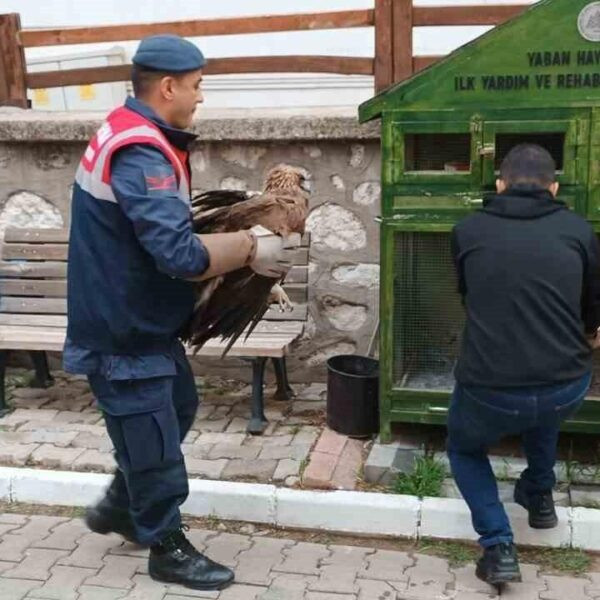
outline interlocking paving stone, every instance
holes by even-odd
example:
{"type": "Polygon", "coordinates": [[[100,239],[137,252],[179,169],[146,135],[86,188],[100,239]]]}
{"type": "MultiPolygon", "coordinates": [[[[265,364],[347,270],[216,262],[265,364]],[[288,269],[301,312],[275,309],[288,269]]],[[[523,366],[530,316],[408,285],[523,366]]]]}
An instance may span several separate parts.
{"type": "Polygon", "coordinates": [[[32,590],[41,586],[41,582],[21,579],[8,579],[0,578],[0,598],[3,600],[22,600],[32,590]]]}
{"type": "Polygon", "coordinates": [[[523,583],[508,586],[501,595],[475,578],[473,564],[451,570],[445,560],[431,556],[357,546],[329,545],[269,537],[254,526],[242,528],[245,534],[193,529],[187,535],[198,549],[214,559],[235,569],[237,583],[222,592],[199,591],[153,581],[147,574],[148,550],[125,542],[117,535],[102,536],[87,532],[81,520],[61,517],[12,515],[0,513],[0,555],[11,553],[11,558],[0,558],[0,600],[188,600],[192,598],[223,600],[590,600],[600,598],[600,572],[580,577],[544,575],[536,565],[522,564],[523,583]]]}
{"type": "Polygon", "coordinates": [[[322,560],[330,556],[331,552],[326,546],[312,543],[300,542],[283,551],[283,559],[280,564],[275,566],[273,570],[288,573],[294,573],[308,575],[319,575],[319,566],[322,560]]]}
{"type": "Polygon", "coordinates": [[[281,560],[282,552],[293,545],[294,541],[268,538],[254,537],[252,546],[248,549],[241,552],[237,558],[236,575],[236,581],[242,583],[258,585],[268,585],[272,578],[271,572],[274,566],[278,564],[281,560]]]}
{"type": "Polygon", "coordinates": [[[415,561],[408,554],[396,551],[378,550],[376,552],[366,557],[366,567],[358,573],[358,577],[366,579],[388,581],[408,581],[408,577],[405,573],[408,568],[414,566],[415,561]]]}
{"type": "Polygon", "coordinates": [[[78,600],[121,600],[128,592],[128,590],[122,590],[93,586],[82,585],[79,589],[80,595],[78,600]]]}
{"type": "Polygon", "coordinates": [[[132,578],[138,571],[139,567],[144,567],[147,563],[147,559],[134,557],[109,555],[103,558],[104,565],[96,575],[86,580],[86,584],[99,586],[119,588],[123,589],[133,586],[132,578]]]}
{"type": "Polygon", "coordinates": [[[12,569],[6,571],[1,575],[4,578],[31,579],[45,581],[50,577],[50,568],[61,558],[68,554],[66,551],[59,550],[30,548],[24,551],[25,558],[12,569]]]}
{"type": "Polygon", "coordinates": [[[590,584],[589,580],[583,578],[548,576],[544,576],[548,591],[541,591],[539,595],[540,600],[585,600],[590,597],[585,593],[585,588],[590,584]]]}
{"type": "Polygon", "coordinates": [[[57,566],[52,567],[50,578],[45,582],[43,586],[30,593],[30,597],[35,598],[62,600],[78,600],[78,590],[84,580],[88,578],[95,573],[95,570],[77,567],[57,566]]]}
{"type": "Polygon", "coordinates": [[[70,520],[55,526],[51,534],[34,543],[32,547],[63,550],[75,550],[77,546],[75,542],[90,532],[81,520],[70,520]]]}
{"type": "Polygon", "coordinates": [[[31,455],[29,460],[32,464],[52,469],[60,469],[69,468],[77,458],[85,452],[85,448],[60,448],[50,444],[41,444],[31,455]]]}
{"type": "Polygon", "coordinates": [[[331,553],[329,557],[324,558],[321,562],[320,575],[318,580],[310,586],[310,591],[318,591],[334,593],[356,593],[358,589],[356,581],[358,572],[365,568],[367,555],[374,553],[373,549],[349,546],[330,546],[331,553]]]}
{"type": "Polygon", "coordinates": [[[227,533],[222,533],[217,536],[210,539],[207,542],[206,554],[213,560],[229,567],[236,567],[238,556],[241,552],[250,548],[252,544],[251,537],[227,533]]]}
{"type": "Polygon", "coordinates": [[[103,559],[110,549],[121,546],[123,542],[122,538],[116,534],[112,534],[104,536],[93,533],[88,533],[78,540],[77,547],[73,553],[58,562],[62,565],[101,569],[104,565],[103,559]]]}

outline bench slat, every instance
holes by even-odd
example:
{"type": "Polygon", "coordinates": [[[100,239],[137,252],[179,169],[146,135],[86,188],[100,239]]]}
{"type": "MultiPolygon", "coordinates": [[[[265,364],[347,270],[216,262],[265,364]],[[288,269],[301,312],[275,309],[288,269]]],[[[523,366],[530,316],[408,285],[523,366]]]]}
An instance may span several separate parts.
{"type": "Polygon", "coordinates": [[[0,296],[13,296],[66,297],[67,287],[66,280],[47,280],[25,279],[0,279],[0,296]]]}
{"type": "MultiPolygon", "coordinates": [[[[39,314],[0,313],[0,326],[25,326],[33,328],[40,327],[53,327],[66,329],[67,323],[67,317],[62,315],[39,314]]],[[[304,323],[297,321],[260,321],[254,330],[252,335],[260,335],[264,338],[264,334],[271,335],[287,334],[296,336],[301,335],[304,329],[304,323]]]]}
{"type": "Polygon", "coordinates": [[[302,247],[295,250],[292,255],[292,261],[295,266],[304,266],[308,265],[309,259],[309,251],[307,247],[302,247]]]}
{"type": "MultiPolygon", "coordinates": [[[[0,296],[17,296],[48,297],[65,298],[67,293],[67,285],[66,280],[62,279],[49,280],[29,279],[18,279],[0,279],[0,296]]],[[[292,303],[305,304],[307,301],[307,296],[308,292],[306,284],[289,284],[285,283],[284,288],[292,303]]]]}
{"type": "Polygon", "coordinates": [[[308,299],[308,290],[306,284],[292,284],[284,283],[283,287],[288,296],[293,304],[306,304],[308,299]]]}
{"type": "Polygon", "coordinates": [[[5,230],[4,243],[67,243],[69,238],[69,230],[65,228],[57,229],[25,228],[9,228],[5,230]]]}
{"type": "Polygon", "coordinates": [[[66,314],[67,310],[67,304],[66,299],[46,298],[16,297],[2,297],[0,300],[0,312],[7,313],[53,314],[66,314]]]}
{"type": "Polygon", "coordinates": [[[304,304],[295,304],[293,311],[281,312],[278,307],[273,306],[269,308],[263,317],[263,320],[270,321],[306,321],[308,313],[307,306],[304,304]]]}
{"type": "Polygon", "coordinates": [[[285,281],[287,284],[302,283],[308,283],[308,266],[293,266],[290,270],[286,276],[285,281]]]}
{"type": "MultiPolygon", "coordinates": [[[[36,327],[12,326],[0,327],[0,348],[7,349],[12,349],[58,351],[62,351],[66,333],[65,329],[36,327]]],[[[238,340],[229,351],[228,356],[252,356],[281,357],[286,355],[298,334],[281,334],[268,338],[251,335],[247,342],[238,340]]],[[[210,340],[195,356],[220,357],[226,345],[216,340],[210,340]]],[[[186,351],[190,356],[194,355],[192,349],[186,347],[186,351]]]]}
{"type": "Polygon", "coordinates": [[[56,261],[67,260],[68,250],[68,245],[64,244],[58,244],[50,243],[38,244],[21,243],[17,244],[4,244],[2,248],[2,258],[5,260],[27,260],[38,261],[49,260],[56,261]]]}
{"type": "Polygon", "coordinates": [[[0,326],[26,326],[34,328],[37,327],[53,327],[66,329],[67,325],[67,317],[62,315],[36,314],[22,314],[0,313],[0,326]]]}
{"type": "Polygon", "coordinates": [[[0,261],[0,277],[29,278],[65,278],[67,274],[67,262],[55,262],[51,261],[43,262],[8,262],[0,261]]]}

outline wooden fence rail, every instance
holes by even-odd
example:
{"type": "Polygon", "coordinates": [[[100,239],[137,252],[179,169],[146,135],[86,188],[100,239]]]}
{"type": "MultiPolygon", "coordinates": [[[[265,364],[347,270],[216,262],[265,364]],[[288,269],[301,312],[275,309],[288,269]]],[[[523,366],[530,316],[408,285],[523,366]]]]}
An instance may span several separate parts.
{"type": "Polygon", "coordinates": [[[0,15],[0,105],[27,106],[27,89],[44,88],[129,80],[131,65],[124,65],[27,73],[24,55],[24,48],[134,40],[157,33],[173,33],[188,37],[265,33],[288,31],[303,31],[373,27],[375,36],[375,57],[319,56],[270,56],[223,58],[211,58],[205,70],[206,74],[301,72],[374,75],[377,92],[405,78],[439,60],[441,56],[413,56],[413,27],[459,25],[497,25],[517,15],[528,6],[523,4],[490,6],[413,6],[413,0],[374,0],[374,9],[250,17],[196,20],[106,26],[25,30],[21,28],[18,14],[0,15]]]}

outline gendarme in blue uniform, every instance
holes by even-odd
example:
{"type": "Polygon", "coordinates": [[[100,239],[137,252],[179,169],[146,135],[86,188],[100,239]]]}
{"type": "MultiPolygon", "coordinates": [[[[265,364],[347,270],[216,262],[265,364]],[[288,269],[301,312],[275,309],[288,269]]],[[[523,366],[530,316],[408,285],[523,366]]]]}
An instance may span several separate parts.
{"type": "MultiPolygon", "coordinates": [[[[147,104],[130,97],[122,108],[111,113],[83,156],[73,190],[68,281],[68,329],[64,352],[64,367],[68,372],[86,374],[104,416],[119,468],[106,496],[116,509],[130,512],[139,542],[154,545],[168,532],[180,527],[179,506],[188,494],[188,481],[180,445],[194,419],[198,405],[194,377],[177,334],[194,308],[194,290],[186,278],[206,271],[209,256],[200,241],[193,235],[189,203],[190,175],[186,152],[195,135],[170,127],[147,104]]],[[[159,70],[168,65],[168,72],[197,70],[205,64],[199,49],[175,36],[155,36],[142,42],[133,63],[159,70]]]]}

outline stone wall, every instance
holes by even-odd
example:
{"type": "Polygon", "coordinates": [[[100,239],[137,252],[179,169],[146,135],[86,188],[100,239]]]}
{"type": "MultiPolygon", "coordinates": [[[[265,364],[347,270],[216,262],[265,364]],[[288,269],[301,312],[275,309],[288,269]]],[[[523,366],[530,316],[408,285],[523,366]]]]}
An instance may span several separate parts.
{"type": "MultiPolygon", "coordinates": [[[[290,359],[292,380],[321,380],[325,375],[324,363],[329,356],[341,353],[364,352],[377,321],[379,269],[378,227],[373,219],[379,214],[380,172],[379,136],[377,125],[359,127],[352,111],[311,111],[250,112],[240,111],[215,112],[205,110],[194,126],[199,137],[192,154],[193,186],[195,191],[222,188],[260,190],[267,169],[281,162],[303,167],[310,175],[313,189],[308,227],[312,234],[309,271],[309,316],[304,335],[290,359]]],[[[0,232],[7,226],[67,226],[69,221],[70,189],[76,167],[86,143],[100,122],[100,115],[56,114],[0,109],[0,232]]],[[[247,378],[247,368],[240,372],[238,361],[228,360],[222,363],[204,362],[198,366],[199,371],[209,369],[247,378]]]]}

